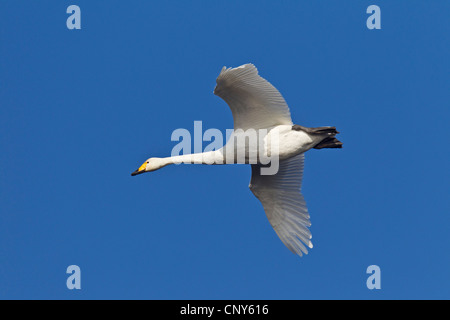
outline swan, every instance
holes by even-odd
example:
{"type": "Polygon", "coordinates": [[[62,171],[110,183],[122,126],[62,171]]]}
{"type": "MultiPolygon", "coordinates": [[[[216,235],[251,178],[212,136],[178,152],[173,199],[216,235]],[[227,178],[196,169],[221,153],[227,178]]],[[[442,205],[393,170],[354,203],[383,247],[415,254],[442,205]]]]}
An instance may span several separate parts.
{"type": "Polygon", "coordinates": [[[216,81],[216,86],[213,93],[223,99],[231,109],[234,123],[234,131],[225,145],[221,149],[205,152],[161,158],[152,157],[148,159],[135,171],[131,174],[133,176],[147,172],[151,172],[174,163],[213,164],[251,164],[251,179],[249,187],[253,194],[260,200],[270,223],[278,236],[289,250],[300,256],[307,253],[312,247],[310,227],[310,216],[301,190],[304,162],[304,153],[310,149],[335,148],[342,148],[342,143],[334,137],[338,132],[335,127],[323,127],[311,128],[293,124],[288,105],[278,90],[258,74],[257,68],[251,63],[234,68],[223,67],[216,81]],[[258,136],[257,142],[244,139],[252,132],[258,136]],[[277,163],[275,172],[268,172],[272,163],[277,163]],[[270,157],[270,164],[266,161],[270,157]]]}

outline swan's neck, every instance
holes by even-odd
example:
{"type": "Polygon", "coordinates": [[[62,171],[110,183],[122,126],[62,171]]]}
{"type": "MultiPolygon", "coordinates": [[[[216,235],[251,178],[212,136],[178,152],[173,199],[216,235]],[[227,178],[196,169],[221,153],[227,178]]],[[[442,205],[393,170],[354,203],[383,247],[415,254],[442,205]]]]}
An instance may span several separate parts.
{"type": "Polygon", "coordinates": [[[216,151],[208,151],[210,152],[196,153],[192,154],[175,156],[163,158],[161,158],[162,162],[162,167],[170,164],[178,164],[182,163],[189,164],[223,164],[223,156],[220,152],[216,151]]]}

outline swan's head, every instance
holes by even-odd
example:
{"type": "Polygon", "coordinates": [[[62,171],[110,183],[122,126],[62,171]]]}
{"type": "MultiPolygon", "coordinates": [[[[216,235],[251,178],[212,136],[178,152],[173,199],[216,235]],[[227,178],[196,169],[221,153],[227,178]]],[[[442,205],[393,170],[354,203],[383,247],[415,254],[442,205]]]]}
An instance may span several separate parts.
{"type": "Polygon", "coordinates": [[[165,165],[162,160],[163,159],[157,158],[150,158],[144,162],[137,170],[130,174],[133,176],[137,175],[142,173],[149,172],[157,170],[161,168],[165,165]]]}

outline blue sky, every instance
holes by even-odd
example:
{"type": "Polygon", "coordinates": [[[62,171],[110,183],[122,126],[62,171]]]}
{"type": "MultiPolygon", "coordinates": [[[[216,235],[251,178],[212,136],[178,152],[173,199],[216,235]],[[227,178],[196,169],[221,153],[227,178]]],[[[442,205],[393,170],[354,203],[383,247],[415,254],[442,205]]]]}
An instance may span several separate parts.
{"type": "Polygon", "coordinates": [[[449,1],[443,1],[198,1],[5,1],[0,1],[0,299],[387,299],[450,298],[450,258],[449,143],[447,139],[450,114],[449,1]],[[282,244],[269,224],[262,207],[249,190],[250,170],[249,166],[172,166],[153,173],[133,177],[129,174],[150,156],[168,156],[176,143],[170,140],[173,129],[182,128],[193,130],[194,121],[203,120],[203,128],[232,129],[232,115],[225,102],[212,93],[218,73],[223,66],[237,66],[250,62],[256,64],[261,74],[280,90],[290,107],[294,122],[306,126],[336,125],[345,147],[341,150],[310,150],[306,155],[303,191],[311,215],[314,249],[302,259],[294,255],[282,244]],[[66,267],[77,264],[81,269],[81,290],[66,289],[66,267]],[[377,264],[381,269],[381,290],[366,289],[366,267],[377,264]],[[81,30],[66,29],[67,7],[73,3],[81,7],[81,30]],[[381,30],[366,29],[367,9],[372,3],[381,7],[381,30]]]}

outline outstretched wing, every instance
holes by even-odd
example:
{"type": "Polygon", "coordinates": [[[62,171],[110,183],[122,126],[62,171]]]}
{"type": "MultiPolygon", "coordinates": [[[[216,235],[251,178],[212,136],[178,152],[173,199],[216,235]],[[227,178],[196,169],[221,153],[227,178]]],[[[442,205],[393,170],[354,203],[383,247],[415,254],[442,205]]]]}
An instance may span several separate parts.
{"type": "Polygon", "coordinates": [[[216,80],[217,84],[214,91],[215,94],[225,100],[231,109],[234,121],[234,129],[241,129],[246,130],[251,128],[255,130],[280,125],[293,125],[289,109],[284,99],[275,87],[258,75],[258,69],[252,64],[246,64],[236,68],[228,68],[224,67],[216,80]]]}
{"type": "Polygon", "coordinates": [[[304,154],[298,154],[300,155],[281,161],[278,173],[274,175],[260,175],[260,165],[252,165],[252,178],[249,186],[254,195],[260,200],[263,206],[270,223],[281,240],[292,252],[301,256],[308,253],[307,247],[312,248],[311,238],[311,234],[308,228],[311,225],[310,218],[303,195],[301,193],[301,183],[303,174],[304,154]]]}

